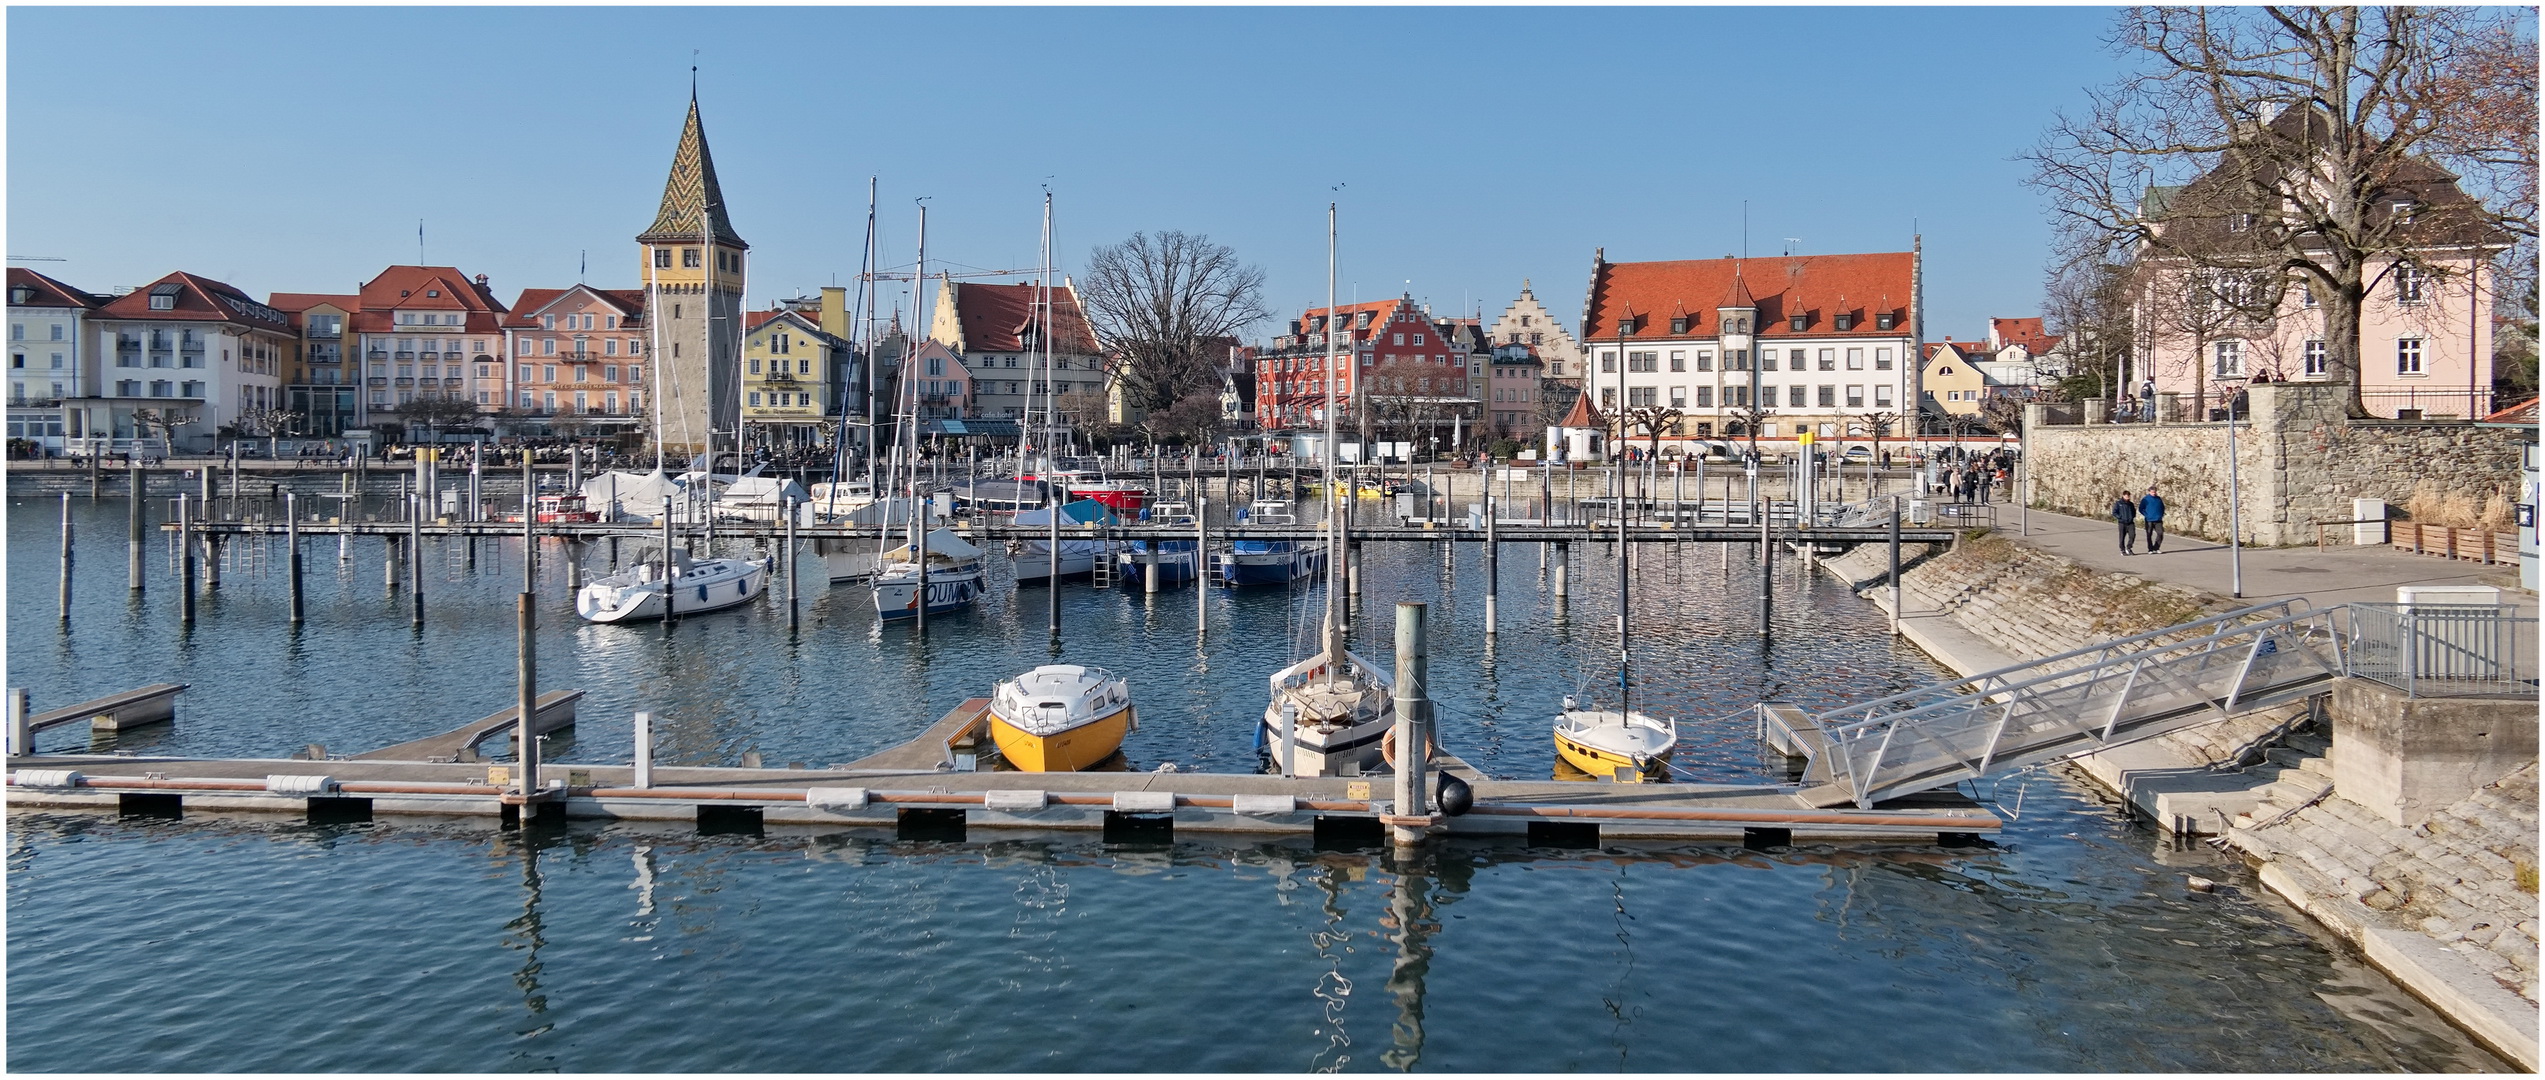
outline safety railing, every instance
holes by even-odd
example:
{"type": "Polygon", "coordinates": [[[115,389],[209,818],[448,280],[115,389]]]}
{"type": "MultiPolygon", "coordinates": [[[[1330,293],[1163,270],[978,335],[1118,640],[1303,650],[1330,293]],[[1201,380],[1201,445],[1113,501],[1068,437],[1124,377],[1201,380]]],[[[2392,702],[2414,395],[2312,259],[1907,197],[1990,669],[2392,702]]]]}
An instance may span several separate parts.
{"type": "Polygon", "coordinates": [[[2492,696],[2534,696],[2538,693],[2537,617],[2518,615],[2516,609],[2505,605],[2448,605],[2355,602],[2349,605],[2350,640],[2346,656],[2348,674],[2390,685],[2413,697],[2492,696]]]}
{"type": "Polygon", "coordinates": [[[2322,693],[2345,670],[2330,611],[2293,600],[2264,604],[1826,712],[1809,719],[1826,737],[1830,794],[1867,808],[1883,800],[2079,753],[2104,749],[2322,693]]]}

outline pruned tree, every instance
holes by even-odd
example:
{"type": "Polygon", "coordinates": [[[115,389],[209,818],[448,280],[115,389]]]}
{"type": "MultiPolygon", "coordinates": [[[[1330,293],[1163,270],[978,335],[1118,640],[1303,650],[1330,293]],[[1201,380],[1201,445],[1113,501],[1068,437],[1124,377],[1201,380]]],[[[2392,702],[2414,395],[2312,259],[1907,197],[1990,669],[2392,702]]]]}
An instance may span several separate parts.
{"type": "Polygon", "coordinates": [[[1166,410],[1191,393],[1218,390],[1218,370],[1226,359],[1227,345],[1269,314],[1261,295],[1264,272],[1239,260],[1235,251],[1202,235],[1170,230],[1153,234],[1137,233],[1121,243],[1099,247],[1092,253],[1079,292],[1095,331],[1102,338],[1113,374],[1139,393],[1144,411],[1166,410]]]}
{"type": "Polygon", "coordinates": [[[2024,402],[2015,396],[1991,394],[1983,401],[1979,416],[1980,424],[1997,433],[2011,435],[2021,435],[2023,428],[2024,402]]]}
{"type": "Polygon", "coordinates": [[[269,456],[279,458],[279,439],[281,435],[291,433],[305,417],[301,412],[274,408],[250,408],[240,411],[234,423],[241,434],[269,438],[269,456]]]}
{"type": "MultiPolygon", "coordinates": [[[[2505,18],[2466,8],[2342,7],[2167,8],[2129,8],[2119,15],[2112,43],[2133,64],[2117,81],[2093,92],[2083,113],[2063,113],[2027,157],[2068,247],[2230,271],[2256,271],[2312,289],[2324,312],[2328,376],[2351,383],[2357,413],[2363,301],[2372,287],[2398,263],[2415,266],[2434,245],[2499,245],[2512,236],[2534,236],[2534,123],[2518,133],[2478,131],[2460,101],[2505,18]],[[2523,152],[2529,177],[2514,176],[2523,152]]],[[[2536,44],[2522,46],[2532,80],[2536,44]]]]}
{"type": "Polygon", "coordinates": [[[1858,421],[1865,429],[1873,442],[1872,451],[1875,460],[1879,461],[1882,453],[1882,440],[1894,430],[1902,419],[1901,414],[1891,411],[1874,411],[1859,414],[1858,421]]]}
{"type": "Polygon", "coordinates": [[[1658,443],[1664,433],[1677,434],[1680,421],[1686,415],[1683,409],[1667,405],[1653,405],[1631,406],[1624,410],[1624,423],[1628,429],[1641,431],[1648,442],[1648,453],[1657,459],[1659,455],[1658,443]]]}
{"type": "Polygon", "coordinates": [[[1192,445],[1204,445],[1225,425],[1218,394],[1191,393],[1163,410],[1153,410],[1146,415],[1139,426],[1153,442],[1161,440],[1179,440],[1192,445]]]}
{"type": "Polygon", "coordinates": [[[132,415],[133,423],[148,437],[158,437],[166,453],[173,453],[177,429],[194,423],[196,419],[193,415],[180,415],[167,410],[155,408],[136,408],[132,415]]]}

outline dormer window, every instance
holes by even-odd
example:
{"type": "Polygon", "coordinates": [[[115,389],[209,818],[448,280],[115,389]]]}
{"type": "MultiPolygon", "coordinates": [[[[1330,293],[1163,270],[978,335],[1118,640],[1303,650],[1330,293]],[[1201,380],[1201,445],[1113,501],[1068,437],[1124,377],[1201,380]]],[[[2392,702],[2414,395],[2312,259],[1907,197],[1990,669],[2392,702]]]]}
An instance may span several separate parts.
{"type": "Polygon", "coordinates": [[[10,291],[10,304],[18,306],[29,305],[34,291],[28,286],[15,286],[10,291]]]}
{"type": "Polygon", "coordinates": [[[1896,324],[1896,314],[1891,312],[1881,312],[1876,315],[1876,325],[1878,330],[1893,330],[1896,324]]]}
{"type": "Polygon", "coordinates": [[[1671,319],[1670,332],[1675,335],[1688,333],[1690,319],[1685,316],[1678,316],[1671,319]]]}
{"type": "Polygon", "coordinates": [[[1798,313],[1790,316],[1789,327],[1792,332],[1801,332],[1807,329],[1808,321],[1808,315],[1798,313]]]}
{"type": "Polygon", "coordinates": [[[2231,232],[2242,233],[2250,230],[2255,216],[2250,213],[2241,212],[2230,215],[2229,228],[2231,232]]]}
{"type": "Polygon", "coordinates": [[[1839,331],[1851,331],[1855,323],[1855,317],[1853,313],[1842,312],[1834,316],[1834,328],[1839,331]]]}
{"type": "Polygon", "coordinates": [[[429,298],[439,298],[439,290],[435,289],[433,290],[428,290],[426,294],[429,298]]]}
{"type": "Polygon", "coordinates": [[[2394,202],[2391,207],[2392,215],[2396,224],[2411,224],[2418,204],[2408,200],[2394,202]]]}
{"type": "Polygon", "coordinates": [[[172,282],[153,287],[149,297],[149,306],[151,310],[173,310],[178,293],[182,290],[182,285],[172,282]]]}

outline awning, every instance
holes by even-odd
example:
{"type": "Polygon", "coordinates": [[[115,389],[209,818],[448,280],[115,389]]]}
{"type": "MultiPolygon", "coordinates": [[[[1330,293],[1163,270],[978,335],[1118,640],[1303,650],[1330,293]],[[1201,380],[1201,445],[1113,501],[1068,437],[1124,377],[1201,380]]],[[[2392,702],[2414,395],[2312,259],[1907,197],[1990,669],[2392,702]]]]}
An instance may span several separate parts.
{"type": "Polygon", "coordinates": [[[1018,422],[1011,420],[989,419],[931,419],[922,428],[920,433],[928,435],[972,436],[1000,438],[1021,438],[1021,430],[1018,422]]]}

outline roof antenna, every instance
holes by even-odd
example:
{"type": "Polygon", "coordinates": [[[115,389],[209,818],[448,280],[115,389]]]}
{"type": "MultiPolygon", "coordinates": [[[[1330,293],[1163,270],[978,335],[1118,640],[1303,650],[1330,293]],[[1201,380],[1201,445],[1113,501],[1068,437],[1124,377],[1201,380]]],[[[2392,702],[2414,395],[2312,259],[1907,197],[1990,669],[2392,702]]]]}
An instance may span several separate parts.
{"type": "Polygon", "coordinates": [[[1801,242],[1803,238],[1789,237],[1784,237],[1787,245],[1784,254],[1787,256],[1793,256],[1795,246],[1801,242]]]}
{"type": "Polygon", "coordinates": [[[578,284],[588,279],[588,249],[579,251],[578,274],[578,284]]]}
{"type": "Polygon", "coordinates": [[[697,100],[698,72],[697,62],[699,55],[699,50],[693,49],[693,64],[690,70],[692,78],[691,94],[692,104],[695,105],[697,100]]]}
{"type": "Polygon", "coordinates": [[[418,246],[419,250],[418,265],[426,265],[425,254],[425,223],[423,218],[419,218],[418,233],[418,246]]]}

